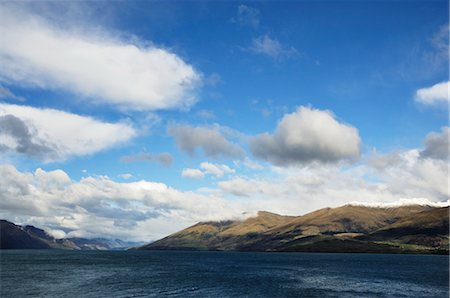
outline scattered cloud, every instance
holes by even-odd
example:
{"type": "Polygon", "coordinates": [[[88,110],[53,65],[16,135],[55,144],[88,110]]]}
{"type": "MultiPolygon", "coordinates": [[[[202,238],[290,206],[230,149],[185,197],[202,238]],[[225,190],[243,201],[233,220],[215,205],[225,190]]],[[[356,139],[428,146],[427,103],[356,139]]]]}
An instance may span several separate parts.
{"type": "Polygon", "coordinates": [[[450,99],[449,98],[449,92],[450,82],[444,82],[438,83],[430,87],[420,89],[416,91],[415,100],[420,103],[426,105],[431,105],[429,106],[437,105],[440,103],[444,103],[448,104],[450,99]]]}
{"type": "Polygon", "coordinates": [[[249,26],[255,28],[259,27],[260,21],[260,12],[258,9],[245,5],[239,5],[237,11],[237,16],[232,18],[231,21],[232,23],[236,23],[240,25],[241,26],[249,26]]]}
{"type": "Polygon", "coordinates": [[[0,38],[0,81],[46,89],[56,89],[65,90],[88,97],[92,101],[107,103],[129,110],[152,110],[190,107],[196,100],[195,92],[201,81],[201,74],[194,68],[170,50],[152,45],[147,42],[136,42],[137,38],[125,40],[105,31],[79,28],[63,29],[32,13],[5,5],[0,5],[0,24],[2,31],[0,38]]]}
{"type": "Polygon", "coordinates": [[[261,170],[265,168],[260,164],[258,162],[254,161],[247,157],[242,161],[237,160],[233,163],[238,167],[240,167],[242,165],[249,169],[254,170],[261,170]]]}
{"type": "Polygon", "coordinates": [[[280,60],[286,58],[290,58],[296,55],[298,55],[298,51],[293,47],[287,47],[283,45],[276,39],[272,38],[267,35],[263,35],[252,40],[252,43],[249,49],[252,52],[259,54],[267,55],[276,60],[280,60]]]}
{"type": "Polygon", "coordinates": [[[443,127],[441,133],[432,132],[427,135],[424,141],[425,149],[420,152],[420,156],[424,158],[431,158],[445,160],[449,159],[450,141],[450,127],[443,127]]]}
{"type": "Polygon", "coordinates": [[[361,141],[357,129],[349,125],[337,121],[331,112],[304,107],[300,107],[293,113],[285,115],[278,124],[274,134],[265,133],[254,137],[250,142],[250,147],[254,156],[280,166],[285,166],[315,162],[337,162],[341,160],[349,160],[359,158],[361,141]]]}
{"type": "Polygon", "coordinates": [[[202,162],[200,165],[200,169],[195,169],[191,168],[183,169],[182,174],[183,178],[184,177],[195,179],[200,179],[204,178],[206,174],[212,175],[218,178],[222,177],[226,174],[235,173],[235,170],[224,164],[215,164],[207,162],[202,162]]]}
{"type": "Polygon", "coordinates": [[[207,157],[218,158],[222,157],[227,158],[242,158],[245,154],[242,148],[238,145],[229,141],[224,135],[227,133],[227,129],[217,126],[199,126],[195,127],[187,125],[173,124],[168,127],[168,134],[175,138],[176,145],[182,150],[192,156],[196,154],[197,151],[201,150],[207,157]]]}
{"type": "Polygon", "coordinates": [[[206,120],[212,119],[216,118],[216,114],[215,116],[214,112],[207,110],[204,109],[200,110],[196,113],[198,117],[199,117],[206,120]]]}
{"type": "Polygon", "coordinates": [[[200,167],[205,173],[213,175],[217,177],[222,177],[224,174],[235,173],[235,170],[223,164],[215,164],[207,162],[201,162],[200,167]]]}
{"type": "Polygon", "coordinates": [[[123,173],[125,174],[121,174],[117,176],[119,177],[126,180],[130,179],[134,176],[132,174],[128,173],[123,173]]]}
{"type": "Polygon", "coordinates": [[[220,75],[216,73],[212,73],[212,74],[208,76],[204,79],[205,83],[206,84],[210,86],[215,86],[221,83],[222,81],[222,79],[220,75]]]}
{"type": "Polygon", "coordinates": [[[200,170],[199,169],[187,168],[188,169],[183,169],[181,174],[182,176],[182,177],[194,179],[200,179],[204,178],[205,174],[200,170]]]}
{"type": "Polygon", "coordinates": [[[126,142],[136,135],[135,129],[126,123],[113,123],[103,122],[90,117],[70,113],[52,109],[45,109],[0,103],[0,117],[2,124],[0,128],[0,150],[18,153],[47,162],[65,160],[72,157],[92,154],[126,142]]]}
{"type": "Polygon", "coordinates": [[[144,152],[134,155],[121,156],[120,161],[128,163],[135,162],[145,161],[150,162],[157,162],[165,166],[169,166],[173,163],[173,158],[171,154],[165,152],[158,154],[144,152]]]}

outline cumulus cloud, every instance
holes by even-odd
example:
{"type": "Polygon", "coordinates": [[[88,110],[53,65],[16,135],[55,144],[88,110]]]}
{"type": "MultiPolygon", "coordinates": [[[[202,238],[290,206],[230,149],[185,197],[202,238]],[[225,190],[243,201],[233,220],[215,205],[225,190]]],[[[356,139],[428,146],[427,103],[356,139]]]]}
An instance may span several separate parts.
{"type": "Polygon", "coordinates": [[[429,105],[431,106],[436,105],[440,103],[449,103],[449,90],[450,82],[442,82],[434,85],[430,87],[420,89],[416,91],[415,100],[420,103],[425,105],[429,105]]]}
{"type": "Polygon", "coordinates": [[[449,158],[450,142],[450,127],[443,127],[440,133],[432,132],[427,135],[424,141],[425,146],[424,150],[420,152],[420,156],[426,158],[432,158],[446,160],[449,158]]]}
{"type": "Polygon", "coordinates": [[[164,152],[159,154],[145,153],[141,153],[134,155],[123,156],[119,159],[123,162],[127,162],[127,163],[144,161],[153,162],[157,162],[165,166],[169,166],[173,163],[173,159],[172,155],[166,152],[164,152]]]}
{"type": "Polygon", "coordinates": [[[181,174],[182,176],[182,177],[194,179],[200,179],[204,178],[205,175],[201,170],[197,169],[189,168],[185,168],[187,169],[183,169],[181,174]]]}
{"type": "Polygon", "coordinates": [[[112,123],[104,122],[88,117],[51,109],[45,109],[8,104],[0,104],[0,151],[16,152],[45,161],[64,160],[71,157],[92,154],[119,144],[126,142],[136,135],[135,131],[130,125],[123,123],[112,123]]]}
{"type": "MultiPolygon", "coordinates": [[[[415,203],[439,206],[448,204],[448,165],[446,160],[422,157],[420,149],[410,149],[381,155],[375,154],[370,162],[344,166],[334,163],[312,163],[300,168],[267,166],[265,171],[252,177],[234,176],[217,182],[217,186],[193,191],[180,191],[165,184],[142,180],[128,183],[118,183],[105,176],[86,177],[76,182],[61,170],[49,171],[38,169],[33,172],[20,172],[12,165],[0,165],[0,217],[23,223],[33,224],[55,230],[63,230],[70,236],[97,237],[118,237],[147,241],[161,237],[199,221],[243,218],[243,213],[254,214],[260,209],[282,214],[299,215],[325,207],[337,207],[348,203],[390,207],[415,203]]],[[[214,173],[210,164],[205,163],[201,169],[185,169],[183,177],[205,175],[207,170],[214,173]]],[[[213,164],[219,168],[221,164],[213,164]]]]}
{"type": "Polygon", "coordinates": [[[260,23],[260,12],[258,9],[245,5],[239,5],[237,11],[237,15],[236,17],[231,19],[231,22],[236,23],[242,26],[250,26],[254,28],[258,27],[260,23]]]}
{"type": "Polygon", "coordinates": [[[224,157],[235,158],[241,158],[245,155],[243,149],[238,145],[229,141],[224,135],[224,133],[221,127],[215,126],[207,127],[209,126],[199,126],[195,127],[187,125],[172,124],[168,128],[168,134],[175,138],[176,145],[182,150],[192,156],[196,154],[197,151],[201,150],[206,156],[214,158],[224,157]]]}
{"type": "Polygon", "coordinates": [[[360,145],[361,141],[357,129],[349,125],[337,121],[331,112],[304,107],[300,107],[293,113],[285,115],[278,124],[276,129],[273,134],[264,133],[253,138],[250,143],[250,147],[254,156],[263,159],[280,166],[285,166],[315,162],[336,162],[342,160],[354,159],[358,157],[360,152],[360,145]]]}
{"type": "Polygon", "coordinates": [[[396,163],[383,162],[377,164],[376,169],[371,163],[343,167],[337,164],[315,164],[300,168],[274,168],[266,170],[267,174],[250,177],[239,176],[224,180],[217,183],[219,190],[237,200],[245,201],[249,210],[255,210],[256,206],[260,209],[285,214],[296,215],[326,207],[337,207],[348,203],[372,206],[395,206],[411,204],[425,204],[435,206],[448,205],[448,164],[442,160],[420,158],[418,150],[414,149],[384,155],[376,155],[372,159],[381,159],[396,160],[396,163]]]}
{"type": "Polygon", "coordinates": [[[158,238],[201,220],[212,220],[232,218],[240,218],[242,211],[241,207],[228,203],[224,200],[213,195],[203,195],[189,191],[183,192],[170,187],[164,184],[144,180],[126,183],[115,182],[106,177],[87,177],[77,181],[71,180],[67,174],[61,170],[49,171],[38,169],[33,173],[18,171],[13,165],[0,165],[0,217],[52,229],[66,231],[68,236],[96,236],[117,237],[148,241],[158,238]]]}
{"type": "Polygon", "coordinates": [[[249,50],[255,53],[269,56],[276,60],[284,58],[288,58],[297,55],[298,51],[293,47],[287,47],[281,44],[277,39],[269,37],[268,35],[264,35],[253,39],[249,50]]]}
{"type": "Polygon", "coordinates": [[[374,155],[370,163],[372,165],[379,180],[383,181],[386,185],[387,190],[391,193],[396,194],[401,194],[405,198],[429,198],[438,201],[444,201],[448,199],[448,166],[445,160],[430,158],[422,158],[420,150],[414,149],[409,150],[400,151],[382,155],[374,155]]]}
{"type": "Polygon", "coordinates": [[[201,81],[201,75],[193,67],[171,51],[154,45],[128,41],[115,37],[109,32],[79,28],[64,30],[34,14],[4,5],[0,5],[0,24],[2,31],[0,38],[0,80],[12,83],[47,89],[58,89],[65,90],[88,97],[93,101],[109,103],[125,109],[142,110],[152,110],[183,107],[188,107],[196,101],[195,92],[201,81]]]}

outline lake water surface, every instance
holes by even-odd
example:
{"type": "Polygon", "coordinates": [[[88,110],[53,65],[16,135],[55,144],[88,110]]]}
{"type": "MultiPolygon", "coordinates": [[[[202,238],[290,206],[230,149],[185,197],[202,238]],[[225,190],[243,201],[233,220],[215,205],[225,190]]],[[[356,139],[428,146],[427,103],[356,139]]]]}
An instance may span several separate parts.
{"type": "Polygon", "coordinates": [[[183,297],[449,297],[449,256],[413,255],[350,254],[205,252],[169,251],[70,251],[48,250],[2,250],[0,254],[1,265],[0,272],[0,297],[162,297],[166,296],[183,297]]]}

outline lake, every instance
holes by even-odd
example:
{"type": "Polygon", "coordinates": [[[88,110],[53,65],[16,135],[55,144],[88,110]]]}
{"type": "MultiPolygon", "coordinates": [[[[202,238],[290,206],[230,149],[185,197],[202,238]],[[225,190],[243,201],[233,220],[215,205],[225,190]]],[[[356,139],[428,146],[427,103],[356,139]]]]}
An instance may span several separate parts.
{"type": "Polygon", "coordinates": [[[2,250],[0,255],[1,263],[1,281],[0,297],[147,297],[281,297],[449,297],[449,256],[419,255],[360,254],[290,253],[193,252],[185,251],[72,251],[50,250],[2,250]]]}

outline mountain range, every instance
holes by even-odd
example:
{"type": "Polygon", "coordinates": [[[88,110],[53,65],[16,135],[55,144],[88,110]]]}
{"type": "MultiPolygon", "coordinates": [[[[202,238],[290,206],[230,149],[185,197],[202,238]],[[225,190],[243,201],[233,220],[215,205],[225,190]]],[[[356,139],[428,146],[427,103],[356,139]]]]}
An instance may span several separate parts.
{"type": "Polygon", "coordinates": [[[325,208],[300,216],[284,216],[268,212],[260,212],[254,217],[239,221],[201,222],[152,243],[136,248],[142,250],[224,250],[247,251],[280,251],[317,252],[359,252],[382,253],[425,253],[448,254],[449,250],[449,208],[413,205],[391,208],[380,208],[350,205],[346,205],[338,208],[325,208]]]}
{"type": "Polygon", "coordinates": [[[57,239],[50,235],[42,229],[29,225],[23,226],[17,225],[5,220],[0,220],[0,249],[57,249],[80,250],[123,250],[142,244],[137,242],[127,242],[117,239],[93,238],[95,239],[74,238],[57,239]]]}
{"type": "Polygon", "coordinates": [[[330,252],[408,253],[449,254],[449,208],[416,205],[391,208],[381,208],[351,205],[345,205],[337,208],[325,208],[300,216],[287,216],[261,211],[255,216],[242,220],[215,221],[201,222],[154,242],[144,245],[134,242],[127,242],[117,239],[93,238],[95,239],[73,238],[56,239],[43,230],[30,225],[22,226],[0,219],[0,249],[58,249],[81,250],[121,250],[125,249],[150,250],[208,250],[231,251],[330,252]]]}

